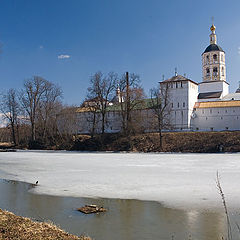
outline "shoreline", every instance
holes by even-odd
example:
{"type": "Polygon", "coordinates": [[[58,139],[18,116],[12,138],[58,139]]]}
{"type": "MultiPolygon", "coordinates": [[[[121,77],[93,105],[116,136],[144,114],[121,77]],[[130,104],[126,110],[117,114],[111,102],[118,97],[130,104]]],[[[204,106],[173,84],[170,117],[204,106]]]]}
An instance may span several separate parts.
{"type": "Polygon", "coordinates": [[[93,152],[118,152],[160,153],[223,153],[227,152],[229,153],[240,152],[240,131],[225,131],[221,132],[162,132],[162,148],[159,144],[159,133],[139,133],[127,136],[120,133],[106,133],[102,135],[96,135],[92,137],[88,135],[80,135],[72,136],[72,138],[61,143],[56,143],[53,145],[48,145],[47,143],[37,144],[29,146],[27,144],[18,146],[13,146],[12,143],[0,143],[0,152],[20,150],[65,150],[70,151],[93,152]]]}
{"type": "Polygon", "coordinates": [[[91,238],[86,236],[81,236],[79,237],[68,233],[58,227],[50,222],[36,222],[29,218],[18,216],[11,212],[4,210],[0,209],[0,239],[11,239],[34,240],[40,240],[44,239],[51,240],[59,239],[66,240],[91,240],[91,238]]]}

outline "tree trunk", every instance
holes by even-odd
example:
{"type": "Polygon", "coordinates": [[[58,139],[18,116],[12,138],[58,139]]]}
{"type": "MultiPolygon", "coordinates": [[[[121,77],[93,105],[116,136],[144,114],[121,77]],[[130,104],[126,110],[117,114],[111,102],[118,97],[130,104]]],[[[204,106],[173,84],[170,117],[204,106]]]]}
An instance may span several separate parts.
{"type": "Polygon", "coordinates": [[[31,135],[32,141],[35,141],[36,139],[36,133],[35,135],[36,129],[34,121],[32,124],[31,135]]]}
{"type": "Polygon", "coordinates": [[[93,124],[91,132],[91,138],[93,138],[95,134],[96,122],[96,114],[94,111],[93,116],[93,124]]]}
{"type": "Polygon", "coordinates": [[[158,123],[159,127],[158,125],[159,137],[159,142],[160,150],[162,150],[162,125],[160,119],[159,119],[158,123]]]}
{"type": "Polygon", "coordinates": [[[105,114],[102,114],[102,134],[104,134],[105,130],[105,114]]]}
{"type": "Polygon", "coordinates": [[[15,146],[16,144],[16,138],[15,131],[14,124],[12,121],[11,125],[12,135],[12,139],[14,143],[15,146]]]}

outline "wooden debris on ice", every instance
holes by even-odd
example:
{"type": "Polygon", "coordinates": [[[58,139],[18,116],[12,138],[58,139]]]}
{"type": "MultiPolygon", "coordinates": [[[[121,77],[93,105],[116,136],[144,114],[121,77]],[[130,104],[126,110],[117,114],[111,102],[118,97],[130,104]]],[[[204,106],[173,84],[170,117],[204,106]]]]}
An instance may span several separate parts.
{"type": "Polygon", "coordinates": [[[96,205],[91,204],[93,205],[86,205],[83,207],[77,209],[77,211],[79,211],[85,214],[97,213],[102,212],[106,212],[107,210],[102,207],[99,207],[96,205]]]}

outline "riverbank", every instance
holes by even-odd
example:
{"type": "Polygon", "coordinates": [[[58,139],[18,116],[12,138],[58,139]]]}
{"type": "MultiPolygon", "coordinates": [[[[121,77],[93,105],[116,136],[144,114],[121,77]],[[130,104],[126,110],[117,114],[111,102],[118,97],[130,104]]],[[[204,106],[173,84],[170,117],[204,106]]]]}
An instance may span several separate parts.
{"type": "Polygon", "coordinates": [[[159,139],[159,133],[154,133],[138,134],[130,136],[125,136],[117,134],[106,134],[102,137],[103,136],[95,136],[93,139],[88,136],[79,136],[73,143],[71,150],[94,151],[122,151],[145,152],[180,152],[203,153],[232,152],[240,152],[240,131],[231,132],[227,131],[225,132],[170,132],[162,134],[162,148],[160,148],[159,139]]]}
{"type": "Polygon", "coordinates": [[[91,240],[91,238],[83,236],[79,237],[67,233],[51,223],[41,222],[35,222],[28,218],[17,216],[9,211],[4,211],[0,209],[0,239],[10,239],[15,240],[13,239],[30,240],[54,240],[58,239],[65,240],[91,240]]]}
{"type": "Polygon", "coordinates": [[[166,132],[162,133],[162,147],[160,147],[159,140],[159,133],[146,133],[129,135],[127,136],[120,133],[99,135],[92,137],[88,135],[79,135],[67,138],[51,145],[37,141],[15,147],[10,143],[0,143],[0,151],[10,151],[9,149],[15,150],[16,148],[21,149],[61,150],[86,151],[111,151],[116,152],[120,151],[139,152],[175,152],[207,153],[230,152],[240,152],[240,131],[226,131],[222,132],[166,132]]]}

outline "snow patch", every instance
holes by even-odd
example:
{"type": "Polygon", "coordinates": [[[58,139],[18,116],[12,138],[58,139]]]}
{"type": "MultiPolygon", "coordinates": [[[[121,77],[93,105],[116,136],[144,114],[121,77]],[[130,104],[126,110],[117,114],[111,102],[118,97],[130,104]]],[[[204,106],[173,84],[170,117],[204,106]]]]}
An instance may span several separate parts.
{"type": "Polygon", "coordinates": [[[33,183],[39,181],[38,187],[34,188],[34,192],[40,194],[44,194],[65,196],[115,198],[149,200],[158,201],[168,206],[176,208],[199,209],[207,209],[222,208],[221,198],[216,187],[216,172],[218,171],[221,177],[221,182],[228,206],[239,209],[240,195],[240,190],[239,186],[240,180],[240,154],[148,154],[126,153],[82,153],[38,151],[17,151],[19,152],[0,153],[0,178],[18,180],[33,183]]]}

